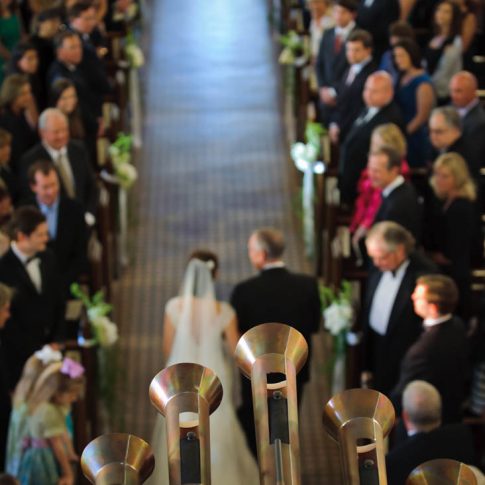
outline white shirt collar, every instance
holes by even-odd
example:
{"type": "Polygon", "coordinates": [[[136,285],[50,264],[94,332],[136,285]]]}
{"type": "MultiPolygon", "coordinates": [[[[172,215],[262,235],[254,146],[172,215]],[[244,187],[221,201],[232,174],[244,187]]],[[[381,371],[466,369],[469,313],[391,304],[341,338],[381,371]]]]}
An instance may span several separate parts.
{"type": "Polygon", "coordinates": [[[46,150],[53,161],[56,161],[60,155],[68,156],[67,155],[67,148],[66,146],[62,147],[59,151],[53,148],[45,142],[43,140],[42,144],[43,146],[46,150]]]}
{"type": "Polygon", "coordinates": [[[461,118],[464,118],[473,108],[479,104],[479,100],[480,99],[476,98],[469,103],[469,104],[464,107],[460,108],[457,108],[457,112],[458,112],[461,118]]]}
{"type": "Polygon", "coordinates": [[[403,176],[402,175],[398,175],[394,180],[393,182],[392,182],[382,190],[382,193],[383,197],[388,197],[390,193],[405,182],[405,180],[403,176]]]}
{"type": "Polygon", "coordinates": [[[18,247],[17,243],[14,240],[13,242],[12,240],[11,245],[12,250],[18,259],[25,265],[26,262],[29,258],[29,256],[22,252],[18,247]]]}
{"type": "Polygon", "coordinates": [[[351,68],[355,74],[356,75],[358,75],[361,71],[367,64],[371,62],[372,58],[372,56],[369,56],[369,57],[365,59],[361,62],[356,64],[352,64],[351,67],[351,68]]]}
{"type": "Polygon", "coordinates": [[[423,323],[424,327],[428,327],[427,328],[435,326],[440,324],[452,318],[452,314],[450,313],[445,315],[444,315],[437,318],[428,318],[424,319],[423,323]]]}
{"type": "Polygon", "coordinates": [[[346,27],[340,27],[336,26],[335,29],[335,34],[336,36],[340,36],[344,39],[346,39],[355,26],[356,25],[355,21],[352,20],[346,27]]]}
{"type": "Polygon", "coordinates": [[[265,270],[277,268],[281,268],[285,267],[285,263],[282,261],[275,261],[265,264],[262,268],[263,272],[265,270]]]}

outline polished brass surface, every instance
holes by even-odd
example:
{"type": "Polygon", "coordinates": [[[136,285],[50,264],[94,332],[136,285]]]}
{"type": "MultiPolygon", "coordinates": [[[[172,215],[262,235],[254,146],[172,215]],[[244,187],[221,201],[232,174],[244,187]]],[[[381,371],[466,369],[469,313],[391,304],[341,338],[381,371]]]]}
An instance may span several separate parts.
{"type": "Polygon", "coordinates": [[[406,481],[406,485],[477,485],[477,480],[471,468],[460,462],[449,459],[438,459],[428,461],[420,465],[413,470],[406,481]]]}
{"type": "Polygon", "coordinates": [[[144,440],[133,435],[121,433],[110,433],[98,437],[89,443],[84,450],[81,457],[81,465],[83,473],[90,482],[99,485],[135,485],[143,483],[153,472],[155,462],[151,448],[144,440]]]}
{"type": "Polygon", "coordinates": [[[340,446],[342,469],[345,484],[360,485],[359,468],[359,462],[370,459],[376,464],[380,485],[387,484],[385,465],[383,439],[392,429],[395,417],[394,409],[389,399],[379,392],[369,389],[349,389],[338,394],[331,398],[326,405],[323,412],[323,424],[330,436],[338,442],[340,446]]]}
{"type": "Polygon", "coordinates": [[[213,371],[200,365],[192,363],[179,363],[168,367],[159,372],[152,380],[149,390],[150,400],[159,413],[166,417],[167,441],[170,485],[177,485],[181,484],[181,467],[180,440],[185,438],[189,432],[194,439],[199,439],[200,449],[200,461],[202,484],[207,485],[211,484],[210,463],[210,430],[209,415],[217,409],[222,399],[223,393],[222,385],[213,371]]]}
{"type": "Polygon", "coordinates": [[[278,482],[287,485],[297,485],[301,483],[299,434],[298,423],[298,409],[296,383],[296,375],[305,363],[308,355],[308,345],[301,333],[292,327],[279,323],[265,323],[252,328],[241,337],[236,348],[235,355],[236,362],[243,374],[251,380],[256,435],[260,476],[260,484],[265,485],[273,485],[278,482]],[[270,444],[268,397],[272,396],[274,392],[279,392],[287,400],[289,443],[281,443],[276,450],[275,444],[270,444]],[[275,452],[281,453],[283,468],[283,481],[276,482],[276,465],[275,452]],[[284,374],[286,379],[280,382],[271,384],[267,384],[267,375],[275,373],[284,374]]]}

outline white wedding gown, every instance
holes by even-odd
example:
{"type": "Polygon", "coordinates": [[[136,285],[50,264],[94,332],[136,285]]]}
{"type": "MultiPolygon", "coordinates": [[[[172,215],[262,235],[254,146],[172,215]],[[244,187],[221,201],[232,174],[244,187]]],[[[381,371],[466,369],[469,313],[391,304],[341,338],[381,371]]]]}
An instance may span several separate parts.
{"type": "MultiPolygon", "coordinates": [[[[198,308],[197,298],[192,298],[192,323],[190,328],[186,325],[179,325],[183,306],[182,297],[175,297],[168,302],[165,309],[176,331],[175,341],[167,365],[185,362],[197,363],[213,370],[223,384],[223,398],[220,405],[210,416],[211,473],[212,485],[258,485],[259,475],[256,462],[247,446],[245,436],[236,415],[234,401],[234,363],[225,351],[223,337],[224,330],[234,317],[234,311],[228,303],[220,302],[215,304],[216,311],[210,325],[198,325],[197,319],[204,320],[203,311],[198,308]],[[198,328],[202,334],[195,338],[193,334],[197,332],[198,328]]],[[[151,478],[146,482],[150,485],[169,485],[166,434],[166,426],[163,416],[158,415],[151,443],[155,454],[155,469],[151,478]]]]}

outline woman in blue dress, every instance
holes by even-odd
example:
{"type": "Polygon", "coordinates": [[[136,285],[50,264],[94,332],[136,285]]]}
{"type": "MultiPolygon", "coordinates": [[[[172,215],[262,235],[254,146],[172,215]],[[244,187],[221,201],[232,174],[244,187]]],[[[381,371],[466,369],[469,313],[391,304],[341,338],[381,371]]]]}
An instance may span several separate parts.
{"type": "Polygon", "coordinates": [[[408,147],[408,156],[407,161],[411,168],[425,166],[426,158],[430,148],[427,130],[427,123],[432,109],[435,103],[435,99],[431,79],[422,67],[419,46],[411,39],[401,39],[393,48],[394,59],[396,66],[400,73],[395,92],[395,100],[401,110],[406,126],[406,135],[408,147]]]}

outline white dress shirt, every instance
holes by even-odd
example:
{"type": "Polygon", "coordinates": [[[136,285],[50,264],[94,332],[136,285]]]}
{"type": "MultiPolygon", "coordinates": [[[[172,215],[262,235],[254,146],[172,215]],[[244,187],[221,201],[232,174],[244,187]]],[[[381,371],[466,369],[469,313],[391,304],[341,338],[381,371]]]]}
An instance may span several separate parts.
{"type": "Polygon", "coordinates": [[[393,190],[394,190],[405,182],[405,180],[403,176],[402,175],[398,175],[394,180],[393,182],[392,182],[382,190],[382,197],[385,198],[389,196],[393,190]]]}
{"type": "Polygon", "coordinates": [[[440,324],[452,318],[452,314],[450,313],[445,315],[444,315],[437,318],[428,318],[424,319],[423,324],[424,328],[429,328],[440,324]]]}
{"type": "Polygon", "coordinates": [[[21,251],[14,240],[11,244],[12,250],[16,256],[21,262],[24,266],[32,282],[38,293],[42,293],[42,279],[40,269],[40,259],[37,257],[30,258],[21,251]]]}

